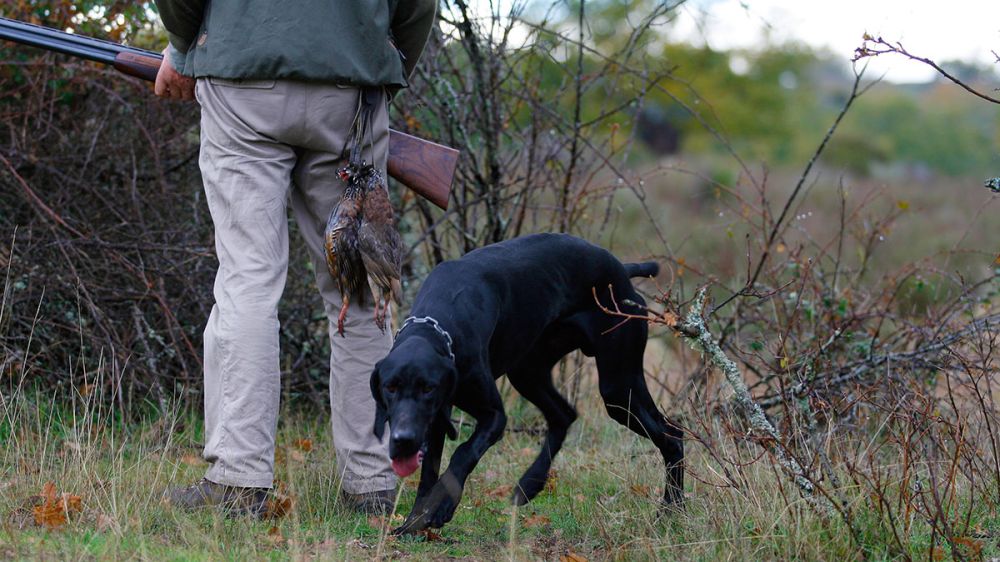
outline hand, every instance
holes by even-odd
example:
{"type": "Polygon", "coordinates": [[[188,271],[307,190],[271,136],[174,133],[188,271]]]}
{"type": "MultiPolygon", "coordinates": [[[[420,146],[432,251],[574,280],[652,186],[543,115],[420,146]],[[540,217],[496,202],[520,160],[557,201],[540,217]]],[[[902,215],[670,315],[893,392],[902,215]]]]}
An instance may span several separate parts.
{"type": "Polygon", "coordinates": [[[154,89],[155,94],[160,97],[177,100],[194,100],[194,94],[195,80],[191,78],[178,73],[173,64],[170,57],[170,48],[168,47],[163,51],[164,57],[156,77],[154,89]]]}

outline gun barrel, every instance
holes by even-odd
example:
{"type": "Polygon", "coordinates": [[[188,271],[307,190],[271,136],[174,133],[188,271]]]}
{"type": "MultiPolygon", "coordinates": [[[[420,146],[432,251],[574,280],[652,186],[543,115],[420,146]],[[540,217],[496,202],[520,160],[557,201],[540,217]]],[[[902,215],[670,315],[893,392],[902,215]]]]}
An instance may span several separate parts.
{"type": "Polygon", "coordinates": [[[27,45],[57,52],[106,64],[114,64],[116,57],[122,53],[129,53],[160,58],[160,54],[99,39],[77,35],[28,23],[0,17],[0,38],[27,45]]]}

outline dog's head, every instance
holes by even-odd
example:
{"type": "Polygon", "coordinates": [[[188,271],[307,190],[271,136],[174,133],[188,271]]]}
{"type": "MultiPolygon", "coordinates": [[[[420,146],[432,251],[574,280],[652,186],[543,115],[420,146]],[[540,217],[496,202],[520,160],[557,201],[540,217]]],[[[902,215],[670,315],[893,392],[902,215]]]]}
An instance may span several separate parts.
{"type": "Polygon", "coordinates": [[[419,464],[431,430],[435,425],[453,439],[458,435],[450,420],[452,400],[458,376],[454,362],[450,357],[441,355],[428,341],[418,336],[411,336],[397,343],[387,357],[375,365],[370,381],[371,390],[376,403],[376,412],[373,433],[382,440],[386,422],[390,427],[389,451],[394,471],[404,477],[414,472],[419,464]]]}

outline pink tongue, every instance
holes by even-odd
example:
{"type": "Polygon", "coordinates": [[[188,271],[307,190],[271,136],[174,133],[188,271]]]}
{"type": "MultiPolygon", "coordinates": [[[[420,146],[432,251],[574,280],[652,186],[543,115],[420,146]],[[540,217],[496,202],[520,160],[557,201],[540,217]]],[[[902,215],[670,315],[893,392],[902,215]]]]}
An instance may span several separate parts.
{"type": "Polygon", "coordinates": [[[397,475],[404,478],[415,472],[420,465],[423,457],[423,452],[421,451],[409,457],[401,459],[392,459],[392,468],[397,475]]]}

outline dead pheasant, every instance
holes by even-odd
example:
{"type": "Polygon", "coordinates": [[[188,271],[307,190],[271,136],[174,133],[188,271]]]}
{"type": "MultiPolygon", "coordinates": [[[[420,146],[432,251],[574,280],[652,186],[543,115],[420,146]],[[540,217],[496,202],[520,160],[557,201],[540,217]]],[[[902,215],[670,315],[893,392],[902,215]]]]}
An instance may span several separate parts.
{"type": "Polygon", "coordinates": [[[402,242],[396,228],[393,211],[382,175],[371,167],[362,182],[364,193],[362,207],[362,217],[358,232],[358,244],[362,260],[368,275],[368,282],[374,299],[375,321],[381,330],[385,330],[385,319],[388,310],[390,296],[399,306],[402,295],[401,281],[402,242]]]}
{"type": "Polygon", "coordinates": [[[344,337],[344,323],[351,298],[355,297],[360,305],[365,301],[363,289],[367,276],[359,247],[359,237],[364,189],[357,174],[360,170],[351,164],[337,172],[347,185],[344,195],[329,217],[325,231],[325,245],[327,265],[331,275],[337,282],[342,298],[342,305],[338,317],[338,333],[344,337]]]}

